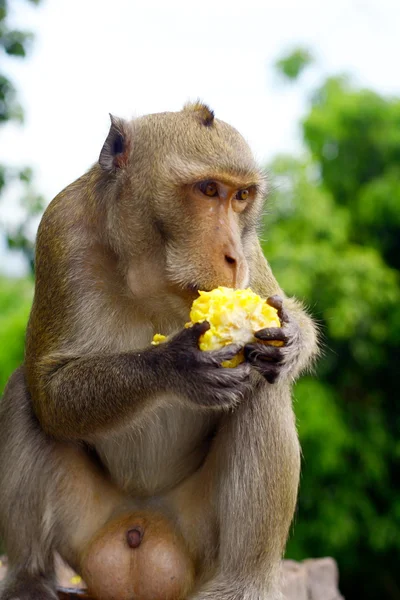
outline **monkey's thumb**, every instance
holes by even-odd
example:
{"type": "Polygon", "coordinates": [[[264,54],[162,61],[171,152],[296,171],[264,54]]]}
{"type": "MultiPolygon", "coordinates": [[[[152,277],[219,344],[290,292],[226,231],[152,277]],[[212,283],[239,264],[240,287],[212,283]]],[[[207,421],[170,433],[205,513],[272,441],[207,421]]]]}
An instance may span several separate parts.
{"type": "Polygon", "coordinates": [[[190,334],[189,336],[192,341],[197,344],[197,343],[199,339],[204,333],[210,329],[210,324],[206,321],[200,323],[196,323],[192,326],[187,329],[188,333],[190,334]]]}

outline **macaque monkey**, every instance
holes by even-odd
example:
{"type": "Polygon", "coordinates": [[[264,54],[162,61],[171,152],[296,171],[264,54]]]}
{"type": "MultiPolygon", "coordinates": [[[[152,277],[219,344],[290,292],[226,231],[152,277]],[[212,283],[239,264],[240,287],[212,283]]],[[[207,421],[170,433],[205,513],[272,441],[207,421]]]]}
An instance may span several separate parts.
{"type": "Polygon", "coordinates": [[[299,477],[300,453],[291,401],[291,385],[317,352],[316,333],[313,322],[296,300],[285,298],[263,255],[257,236],[265,192],[265,179],[244,139],[233,127],[216,119],[208,106],[194,102],[181,111],[144,116],[129,122],[111,116],[111,127],[96,165],[52,200],[44,215],[37,236],[35,296],[27,330],[25,363],[11,376],[0,407],[0,529],[9,559],[9,571],[0,595],[1,600],[50,600],[56,598],[53,557],[55,550],[86,580],[90,593],[99,600],[279,600],[281,561],[295,507],[299,477]],[[183,328],[198,290],[210,290],[220,285],[237,288],[249,287],[277,308],[283,327],[258,331],[258,341],[244,347],[246,361],[233,369],[220,366],[239,351],[237,345],[210,352],[199,351],[198,339],[209,328],[206,322],[183,328]],[[156,347],[149,344],[157,331],[168,335],[168,341],[156,347]],[[263,344],[266,340],[282,340],[282,348],[263,344]]]}

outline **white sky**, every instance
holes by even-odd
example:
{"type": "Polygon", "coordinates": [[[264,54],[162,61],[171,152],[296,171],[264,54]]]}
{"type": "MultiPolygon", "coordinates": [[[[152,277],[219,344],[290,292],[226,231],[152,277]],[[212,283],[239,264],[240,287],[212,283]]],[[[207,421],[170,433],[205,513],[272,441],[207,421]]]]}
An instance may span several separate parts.
{"type": "MultiPolygon", "coordinates": [[[[28,60],[7,60],[2,67],[15,83],[26,115],[24,127],[7,125],[0,130],[0,161],[12,165],[31,165],[35,169],[37,189],[50,199],[87,169],[97,158],[109,126],[108,112],[128,118],[144,113],[180,109],[186,100],[200,97],[214,109],[216,116],[231,123],[246,137],[261,162],[281,151],[296,151],[300,148],[298,122],[305,109],[307,93],[328,73],[349,72],[359,84],[371,87],[383,93],[400,95],[400,0],[243,0],[203,0],[199,2],[184,0],[43,0],[38,8],[20,0],[12,0],[13,24],[36,34],[33,52],[28,60]],[[282,85],[270,66],[287,49],[299,44],[308,46],[318,58],[318,67],[306,76],[301,86],[282,85]]],[[[9,193],[2,202],[0,219],[12,221],[18,217],[13,194],[9,193]]],[[[20,262],[0,249],[0,270],[17,273],[20,269],[20,262]]]]}

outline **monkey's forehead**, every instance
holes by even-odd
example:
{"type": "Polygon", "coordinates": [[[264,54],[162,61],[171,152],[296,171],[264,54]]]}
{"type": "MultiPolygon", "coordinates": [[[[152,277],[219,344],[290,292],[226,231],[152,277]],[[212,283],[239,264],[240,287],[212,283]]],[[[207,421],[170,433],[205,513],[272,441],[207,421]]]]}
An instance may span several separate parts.
{"type": "Polygon", "coordinates": [[[213,118],[212,123],[204,122],[203,118],[194,111],[184,110],[177,112],[169,112],[155,113],[142,116],[132,120],[131,124],[136,131],[145,130],[147,135],[151,132],[153,135],[167,139],[189,139],[193,144],[195,137],[202,137],[206,140],[223,143],[228,143],[239,146],[251,156],[251,150],[244,138],[234,127],[222,120],[213,118]]]}
{"type": "Polygon", "coordinates": [[[144,151],[155,155],[159,161],[163,157],[169,162],[174,157],[175,164],[179,159],[184,161],[206,165],[212,170],[238,174],[254,182],[259,181],[263,176],[249,146],[241,134],[233,127],[224,121],[213,118],[211,123],[204,124],[203,118],[194,110],[183,109],[183,111],[158,113],[146,115],[131,121],[132,133],[132,149],[135,154],[135,146],[140,155],[144,151]]]}

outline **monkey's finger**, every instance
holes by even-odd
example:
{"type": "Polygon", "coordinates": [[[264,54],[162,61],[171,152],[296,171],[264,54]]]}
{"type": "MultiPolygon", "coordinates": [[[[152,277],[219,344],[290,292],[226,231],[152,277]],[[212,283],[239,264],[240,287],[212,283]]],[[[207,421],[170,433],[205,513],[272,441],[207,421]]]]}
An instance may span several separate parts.
{"type": "Polygon", "coordinates": [[[275,383],[278,377],[279,373],[275,371],[276,372],[267,373],[263,373],[263,375],[268,382],[268,383],[273,384],[275,383]]]}
{"type": "Polygon", "coordinates": [[[258,344],[255,344],[248,344],[244,347],[244,351],[245,359],[252,363],[256,361],[267,361],[277,363],[283,362],[284,356],[280,348],[258,344]]]}
{"type": "Polygon", "coordinates": [[[264,361],[260,360],[256,360],[253,365],[266,380],[271,384],[275,383],[279,375],[279,368],[274,364],[269,364],[264,361]]]}
{"type": "Polygon", "coordinates": [[[232,359],[235,356],[241,351],[243,346],[239,344],[231,344],[221,349],[205,353],[205,356],[215,364],[220,364],[225,361],[232,359]]]}
{"type": "Polygon", "coordinates": [[[283,304],[283,297],[277,294],[274,295],[269,297],[268,297],[266,301],[267,303],[278,311],[282,308],[283,304]]]}
{"type": "Polygon", "coordinates": [[[213,369],[202,374],[202,381],[205,385],[209,385],[213,388],[227,388],[225,389],[234,388],[238,385],[246,384],[248,382],[251,371],[251,366],[247,363],[243,363],[234,368],[229,368],[213,369]]]}
{"type": "Polygon", "coordinates": [[[281,341],[285,343],[288,341],[287,336],[282,328],[264,328],[254,333],[254,336],[258,339],[265,341],[281,341]]]}
{"type": "Polygon", "coordinates": [[[196,323],[192,326],[185,329],[182,333],[185,339],[189,341],[195,345],[198,345],[198,340],[206,331],[210,329],[210,324],[206,321],[200,323],[196,323]]]}
{"type": "Polygon", "coordinates": [[[267,304],[276,309],[277,310],[280,321],[285,323],[289,322],[289,317],[287,312],[283,306],[283,299],[281,296],[277,295],[273,295],[266,300],[267,304]]]}

